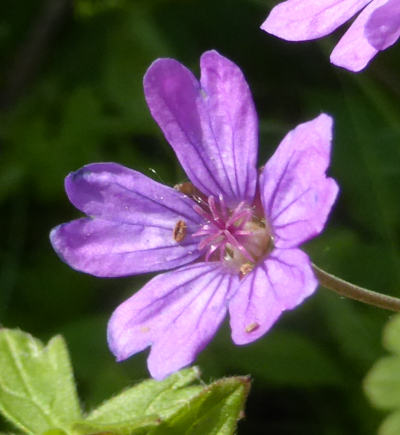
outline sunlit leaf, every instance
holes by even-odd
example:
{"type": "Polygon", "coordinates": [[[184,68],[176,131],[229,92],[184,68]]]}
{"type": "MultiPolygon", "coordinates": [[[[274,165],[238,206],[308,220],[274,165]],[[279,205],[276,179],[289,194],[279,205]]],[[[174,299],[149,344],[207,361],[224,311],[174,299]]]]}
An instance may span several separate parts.
{"type": "Polygon", "coordinates": [[[249,378],[243,377],[238,377],[234,378],[227,378],[217,381],[205,388],[195,397],[187,403],[187,406],[183,407],[178,414],[159,426],[150,431],[150,435],[171,435],[175,434],[190,435],[229,435],[234,434],[237,422],[243,414],[243,407],[250,388],[250,383],[249,378]]]}
{"type": "Polygon", "coordinates": [[[46,348],[41,342],[30,335],[18,330],[0,329],[0,411],[9,421],[28,434],[38,434],[54,428],[65,429],[70,421],[79,419],[81,414],[75,389],[72,372],[67,350],[63,339],[58,336],[51,339],[46,348]]]}
{"type": "Polygon", "coordinates": [[[198,385],[186,386],[199,378],[199,372],[197,368],[190,368],[173,374],[163,381],[147,380],[140,383],[124,391],[118,395],[107,401],[88,415],[87,421],[93,423],[117,423],[124,421],[142,418],[146,416],[150,416],[155,415],[159,418],[165,419],[177,412],[177,410],[187,405],[191,399],[197,395],[204,388],[198,385]]]}

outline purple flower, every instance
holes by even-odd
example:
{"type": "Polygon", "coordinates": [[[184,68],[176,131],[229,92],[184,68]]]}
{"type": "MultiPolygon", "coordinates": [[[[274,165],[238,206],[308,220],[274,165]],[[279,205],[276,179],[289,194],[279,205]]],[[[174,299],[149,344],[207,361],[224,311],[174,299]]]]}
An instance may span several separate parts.
{"type": "Polygon", "coordinates": [[[300,125],[286,136],[275,153],[260,172],[256,168],[258,134],[257,117],[249,88],[240,69],[215,51],[208,51],[201,56],[201,78],[200,83],[188,69],[174,59],[158,59],[149,68],[144,78],[144,92],[151,112],[174,150],[190,181],[171,188],[158,183],[140,173],[113,163],[90,164],[67,176],[65,186],[70,201],[88,216],[57,227],[50,233],[53,247],[65,262],[74,268],[100,277],[110,277],[173,269],[157,276],[115,310],[108,325],[109,346],[120,362],[151,345],[148,365],[152,376],[159,379],[191,363],[211,339],[229,310],[233,341],[237,344],[248,344],[266,333],[284,310],[292,309],[315,291],[317,284],[307,255],[297,246],[321,232],[338,191],[335,181],[325,175],[330,157],[332,119],[324,114],[309,122],[300,125]]]}
{"type": "Polygon", "coordinates": [[[359,12],[358,16],[336,46],[331,54],[330,60],[334,64],[355,72],[362,70],[378,52],[387,48],[394,44],[400,36],[400,0],[287,0],[274,7],[261,28],[267,32],[289,41],[302,41],[316,39],[328,35],[359,12]]]}

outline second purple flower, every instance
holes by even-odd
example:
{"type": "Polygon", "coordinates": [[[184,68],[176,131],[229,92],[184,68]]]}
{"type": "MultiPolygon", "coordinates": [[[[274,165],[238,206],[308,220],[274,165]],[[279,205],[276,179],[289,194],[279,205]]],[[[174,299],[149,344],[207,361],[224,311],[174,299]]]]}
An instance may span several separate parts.
{"type": "Polygon", "coordinates": [[[331,54],[331,63],[355,72],[362,70],[378,52],[392,46],[400,36],[400,0],[287,0],[274,7],[261,28],[271,34],[289,41],[302,41],[316,39],[328,35],[359,13],[358,17],[354,21],[338,43],[331,54]]]}
{"type": "Polygon", "coordinates": [[[111,277],[173,269],[154,278],[115,310],[108,325],[108,344],[118,360],[123,360],[151,345],[148,366],[152,376],[158,380],[191,363],[211,339],[229,310],[233,341],[237,344],[251,343],[267,332],[283,311],[294,308],[315,291],[317,284],[308,257],[298,246],[321,232],[338,192],[337,184],[325,174],[330,158],[332,119],[324,114],[290,131],[261,171],[257,171],[258,122],[251,94],[240,68],[215,51],[208,51],[201,56],[201,82],[186,68],[174,59],[158,59],[149,68],[144,78],[144,92],[151,112],[177,156],[190,181],[172,188],[160,184],[140,173],[114,163],[90,164],[67,176],[65,186],[70,201],[88,216],[56,227],[50,235],[53,247],[63,260],[75,269],[101,277],[111,277]]]}

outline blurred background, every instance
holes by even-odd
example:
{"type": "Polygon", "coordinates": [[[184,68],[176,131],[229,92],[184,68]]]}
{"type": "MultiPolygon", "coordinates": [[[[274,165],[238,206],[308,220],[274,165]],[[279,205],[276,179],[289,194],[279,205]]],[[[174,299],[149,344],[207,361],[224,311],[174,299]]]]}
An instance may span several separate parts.
{"type": "MultiPolygon", "coordinates": [[[[158,57],[174,57],[199,74],[198,60],[202,52],[213,47],[242,67],[252,90],[260,120],[260,166],[274,151],[286,131],[324,111],[335,117],[335,136],[330,174],[338,180],[342,191],[324,234],[304,247],[317,265],[347,280],[400,297],[400,258],[398,250],[400,233],[400,78],[400,45],[381,53],[365,72],[356,75],[329,65],[329,53],[343,29],[323,41],[295,44],[276,39],[258,29],[275,2],[261,0],[4,0],[0,2],[0,303],[0,321],[3,326],[23,329],[45,340],[61,332],[67,339],[84,408],[88,409],[127,386],[148,376],[145,352],[117,365],[106,347],[106,321],[116,306],[147,282],[150,275],[119,279],[99,279],[73,271],[58,259],[47,240],[50,229],[60,223],[80,217],[64,194],[63,180],[67,173],[93,161],[115,161],[170,185],[186,179],[171,150],[148,111],[143,97],[142,76],[151,62],[158,57]]],[[[253,383],[244,420],[239,423],[238,434],[374,434],[382,415],[372,408],[363,394],[362,379],[376,359],[384,354],[381,344],[381,329],[392,314],[343,299],[322,288],[294,312],[287,312],[269,334],[252,345],[238,348],[232,344],[227,322],[197,361],[205,381],[228,375],[251,374],[253,383]]]]}

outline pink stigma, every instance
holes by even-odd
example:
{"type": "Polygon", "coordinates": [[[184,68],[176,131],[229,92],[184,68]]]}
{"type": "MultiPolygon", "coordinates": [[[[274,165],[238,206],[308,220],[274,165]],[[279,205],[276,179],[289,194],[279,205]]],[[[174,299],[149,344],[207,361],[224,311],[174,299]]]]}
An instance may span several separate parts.
{"type": "Polygon", "coordinates": [[[203,201],[202,206],[198,205],[194,205],[194,210],[205,219],[206,223],[202,226],[200,230],[193,234],[194,237],[203,237],[199,244],[199,250],[207,249],[204,260],[209,261],[211,256],[215,253],[219,253],[218,259],[221,261],[225,259],[227,255],[232,256],[231,251],[236,250],[248,261],[255,263],[256,259],[249,251],[246,247],[246,241],[253,233],[244,227],[253,220],[253,214],[249,206],[244,202],[239,203],[233,211],[228,209],[222,196],[219,196],[218,203],[214,196],[209,196],[207,202],[203,201]]]}

